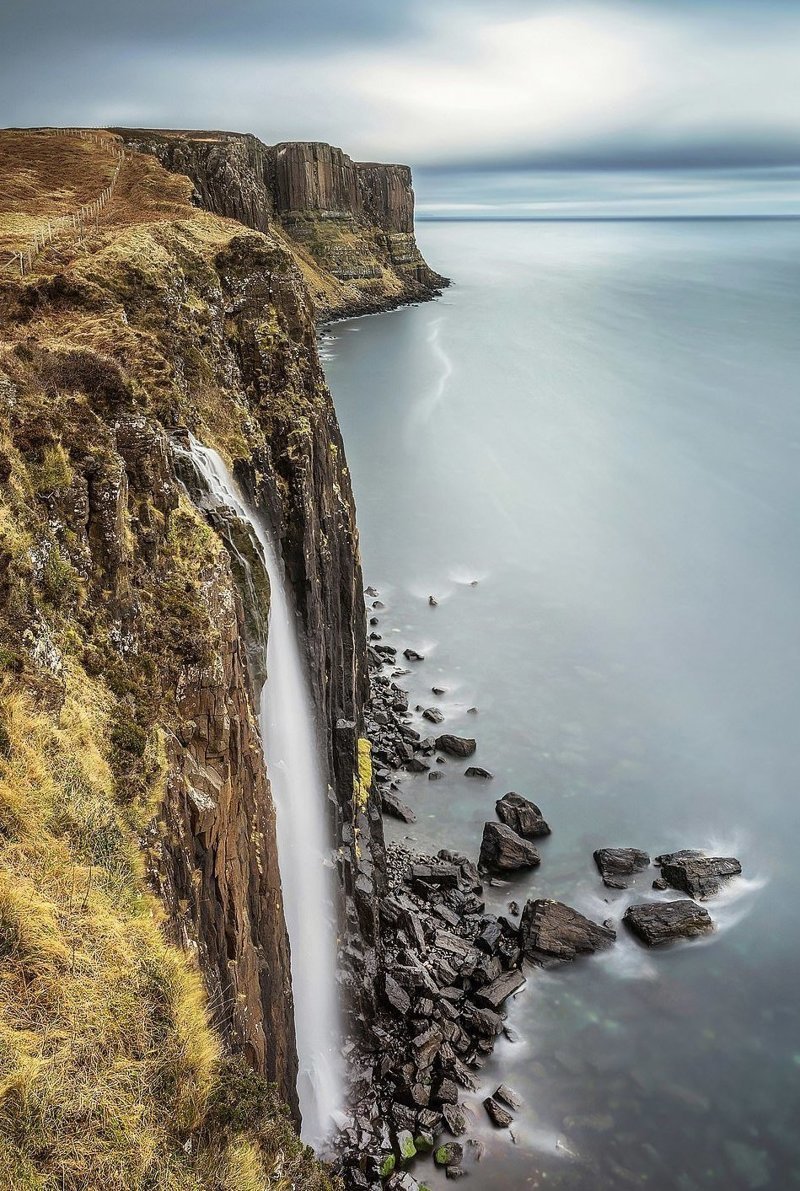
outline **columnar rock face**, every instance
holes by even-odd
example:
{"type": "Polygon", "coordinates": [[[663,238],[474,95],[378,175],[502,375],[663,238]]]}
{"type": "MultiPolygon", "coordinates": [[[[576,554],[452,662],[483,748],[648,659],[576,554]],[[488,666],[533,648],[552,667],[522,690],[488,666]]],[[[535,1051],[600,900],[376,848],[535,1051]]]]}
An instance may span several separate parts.
{"type": "Polygon", "coordinates": [[[317,213],[331,217],[355,217],[361,212],[361,199],[356,166],[341,149],[319,142],[294,142],[276,145],[270,152],[275,180],[274,192],[277,211],[280,215],[289,217],[317,213]]]}
{"type": "Polygon", "coordinates": [[[317,316],[365,313],[431,297],[448,282],[429,267],[418,249],[414,234],[414,196],[410,169],[403,165],[355,162],[340,149],[321,142],[290,142],[268,147],[253,136],[227,133],[181,133],[117,129],[135,147],[153,153],[168,169],[188,175],[195,187],[195,201],[214,213],[236,219],[261,232],[279,225],[300,246],[312,271],[309,287],[317,316]]]}
{"type": "MultiPolygon", "coordinates": [[[[146,808],[149,826],[142,826],[148,874],[162,896],[169,936],[197,958],[220,1034],[293,1103],[296,1068],[288,955],[270,794],[261,752],[248,638],[251,625],[263,624],[265,608],[253,609],[229,555],[224,524],[201,517],[179,482],[172,443],[188,430],[223,454],[274,526],[300,609],[331,787],[329,814],[343,888],[341,950],[354,1002],[367,1011],[375,1003],[378,966],[377,895],[382,879],[382,829],[362,715],[367,686],[364,608],[352,493],[337,421],[316,351],[315,299],[307,286],[306,260],[275,222],[270,153],[253,138],[161,138],[157,151],[129,156],[103,223],[87,248],[68,236],[24,278],[7,277],[0,286],[0,389],[10,395],[1,407],[0,474],[13,476],[1,495],[16,502],[8,515],[20,528],[12,554],[0,556],[0,636],[20,644],[13,656],[13,681],[56,715],[64,698],[65,647],[78,684],[83,667],[106,693],[119,733],[109,747],[122,805],[146,808]],[[205,204],[239,217],[246,227],[197,208],[205,204]],[[23,545],[38,541],[35,576],[23,545]]],[[[89,147],[83,170],[97,160],[99,190],[108,165],[103,148],[89,147]]],[[[46,169],[52,168],[53,142],[47,141],[46,169]]]]}

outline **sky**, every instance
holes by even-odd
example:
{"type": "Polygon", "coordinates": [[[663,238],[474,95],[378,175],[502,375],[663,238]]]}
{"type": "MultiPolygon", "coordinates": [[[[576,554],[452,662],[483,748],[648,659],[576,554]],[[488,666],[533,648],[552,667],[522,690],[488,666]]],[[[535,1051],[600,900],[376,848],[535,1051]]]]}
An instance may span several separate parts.
{"type": "Polygon", "coordinates": [[[414,168],[419,214],[430,217],[553,216],[800,213],[800,0],[279,0],[3,0],[0,16],[0,123],[8,125],[72,124],[229,129],[254,132],[267,142],[325,139],[359,159],[408,162],[414,168]]]}

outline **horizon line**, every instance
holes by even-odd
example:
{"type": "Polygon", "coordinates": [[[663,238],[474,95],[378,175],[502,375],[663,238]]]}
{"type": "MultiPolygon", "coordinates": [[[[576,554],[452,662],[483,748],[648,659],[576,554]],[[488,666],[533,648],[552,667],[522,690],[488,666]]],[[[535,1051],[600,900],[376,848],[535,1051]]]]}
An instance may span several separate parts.
{"type": "Polygon", "coordinates": [[[422,213],[416,213],[416,222],[526,222],[549,223],[648,222],[699,222],[722,221],[800,221],[800,212],[797,213],[737,214],[686,214],[664,215],[615,215],[577,216],[555,215],[550,216],[536,215],[429,215],[422,213]]]}

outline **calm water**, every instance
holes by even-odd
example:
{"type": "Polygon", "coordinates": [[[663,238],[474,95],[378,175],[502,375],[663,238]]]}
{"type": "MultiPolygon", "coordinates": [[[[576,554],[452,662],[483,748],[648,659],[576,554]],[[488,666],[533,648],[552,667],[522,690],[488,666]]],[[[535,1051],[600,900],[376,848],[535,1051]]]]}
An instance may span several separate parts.
{"type": "Polygon", "coordinates": [[[591,859],[596,846],[638,846],[654,854],[687,845],[739,855],[746,877],[707,905],[719,928],[709,941],[648,953],[623,933],[609,954],[544,974],[533,971],[509,1012],[520,1040],[502,1044],[484,1072],[484,1095],[502,1078],[525,1098],[513,1134],[492,1132],[478,1103],[475,1125],[490,1151],[470,1175],[470,1188],[751,1188],[800,1186],[800,932],[798,928],[800,598],[800,225],[775,223],[539,224],[423,224],[420,237],[427,259],[457,283],[436,303],[336,325],[323,345],[357,494],[365,577],[381,591],[383,640],[427,655],[406,680],[414,704],[442,706],[449,730],[478,736],[477,762],[495,773],[492,783],[471,781],[451,762],[442,782],[409,776],[403,794],[419,814],[413,827],[386,822],[389,836],[477,853],[483,823],[499,795],[512,788],[537,800],[553,828],[539,871],[489,895],[497,909],[532,894],[562,898],[593,917],[619,919],[629,901],[650,896],[651,870],[626,894],[604,889],[591,859]]]}

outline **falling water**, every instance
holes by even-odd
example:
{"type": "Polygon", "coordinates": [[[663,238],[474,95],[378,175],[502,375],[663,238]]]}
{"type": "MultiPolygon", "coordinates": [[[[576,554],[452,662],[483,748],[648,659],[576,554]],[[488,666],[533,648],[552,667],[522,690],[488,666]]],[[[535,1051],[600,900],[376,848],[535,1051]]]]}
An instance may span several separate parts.
{"type": "Polygon", "coordinates": [[[278,847],[285,915],[290,942],[299,1072],[297,1089],[302,1117],[302,1139],[318,1148],[330,1137],[333,1114],[342,1108],[343,1098],[340,1059],[340,1023],[336,976],[336,939],[334,881],[327,818],[327,787],[319,752],[309,680],[304,665],[292,597],[268,527],[247,502],[230,471],[218,453],[190,439],[190,455],[214,505],[229,507],[251,530],[259,546],[271,588],[267,653],[267,679],[261,695],[260,722],[267,766],[276,805],[278,847]]]}

